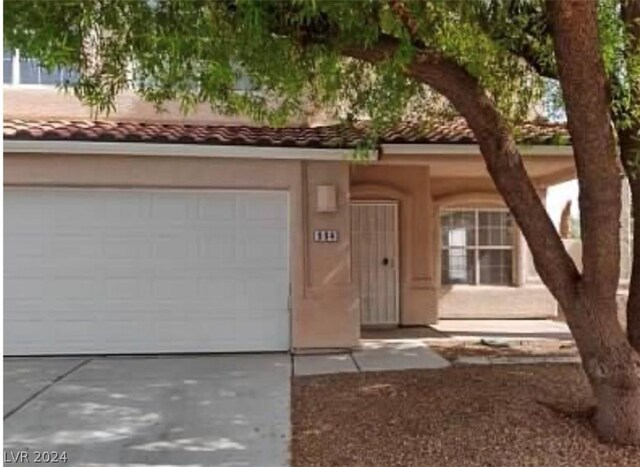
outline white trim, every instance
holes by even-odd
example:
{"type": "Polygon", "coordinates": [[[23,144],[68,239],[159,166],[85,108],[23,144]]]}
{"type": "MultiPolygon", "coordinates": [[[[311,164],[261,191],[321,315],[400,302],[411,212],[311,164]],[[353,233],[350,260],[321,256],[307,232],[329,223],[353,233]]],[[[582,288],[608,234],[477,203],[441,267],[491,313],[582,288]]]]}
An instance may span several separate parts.
{"type": "Polygon", "coordinates": [[[480,245],[479,241],[480,237],[480,225],[479,216],[480,212],[494,212],[511,214],[507,208],[475,208],[456,207],[452,208],[442,208],[438,214],[439,222],[439,239],[442,235],[442,226],[441,219],[443,214],[448,212],[452,213],[459,212],[473,212],[474,216],[474,233],[475,243],[472,245],[466,245],[463,247],[453,247],[444,245],[439,241],[439,258],[440,278],[441,286],[465,285],[477,287],[487,285],[497,287],[512,287],[517,286],[517,270],[519,262],[516,258],[517,250],[517,231],[515,223],[513,219],[510,228],[512,236],[512,243],[508,245],[480,245]],[[473,284],[446,284],[442,283],[442,251],[450,251],[457,250],[472,251],[474,254],[475,268],[475,280],[473,284]],[[511,251],[512,255],[512,275],[510,284],[480,284],[480,251],[511,251]]]}
{"type": "Polygon", "coordinates": [[[152,193],[162,192],[163,193],[176,193],[181,194],[204,193],[237,194],[249,193],[254,194],[289,193],[289,190],[280,188],[269,189],[237,188],[205,188],[199,187],[187,188],[181,187],[177,188],[171,187],[150,187],[128,186],[121,187],[117,186],[61,186],[53,185],[49,186],[37,185],[32,186],[26,185],[8,185],[4,187],[4,191],[37,192],[57,191],[64,192],[77,192],[81,191],[102,192],[129,192],[152,193]]]}
{"type": "MultiPolygon", "coordinates": [[[[237,158],[327,160],[331,161],[350,160],[354,153],[353,149],[308,148],[240,146],[123,142],[40,140],[4,140],[3,152],[24,153],[46,153],[149,156],[175,156],[237,158]]],[[[397,155],[480,155],[479,146],[474,144],[382,144],[379,150],[368,150],[368,161],[379,161],[380,149],[384,154],[397,155]]],[[[518,147],[522,155],[549,156],[573,156],[573,148],[569,146],[531,145],[518,147]]]]}
{"type": "MultiPolygon", "coordinates": [[[[83,154],[176,157],[233,158],[250,159],[316,160],[323,161],[349,161],[353,155],[354,149],[339,149],[275,147],[209,145],[117,142],[65,141],[25,140],[4,140],[3,144],[4,153],[83,154]]],[[[378,150],[371,150],[369,154],[369,160],[374,161],[378,159],[378,150]]]]}
{"type": "MultiPolygon", "coordinates": [[[[396,155],[476,155],[480,154],[480,147],[476,144],[381,144],[381,150],[383,154],[396,155]]],[[[525,156],[529,155],[544,156],[573,156],[573,149],[571,145],[518,145],[519,152],[525,156]]]]}
{"type": "MultiPolygon", "coordinates": [[[[3,83],[3,88],[14,89],[14,88],[21,89],[32,89],[43,90],[60,89],[60,83],[45,84],[41,83],[22,83],[21,80],[20,55],[20,50],[15,48],[12,52],[12,78],[11,83],[3,83]]],[[[43,69],[38,61],[38,67],[39,79],[43,69]]]]}
{"type": "Polygon", "coordinates": [[[12,76],[11,85],[16,86],[20,84],[20,67],[19,62],[20,52],[17,48],[12,56],[12,76]]]}

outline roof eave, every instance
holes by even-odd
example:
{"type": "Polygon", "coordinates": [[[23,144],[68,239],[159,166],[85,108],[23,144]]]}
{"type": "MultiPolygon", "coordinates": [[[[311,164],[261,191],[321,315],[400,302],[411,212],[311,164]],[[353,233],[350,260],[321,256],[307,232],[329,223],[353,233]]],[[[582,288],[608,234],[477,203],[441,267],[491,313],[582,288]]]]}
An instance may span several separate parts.
{"type": "MultiPolygon", "coordinates": [[[[198,145],[194,144],[115,142],[57,140],[22,140],[4,139],[3,144],[4,153],[75,154],[142,156],[173,157],[230,158],[249,159],[302,160],[333,161],[347,161],[353,157],[354,149],[313,148],[297,147],[278,147],[215,145],[198,145]]],[[[378,160],[378,150],[369,150],[368,155],[368,160],[374,161],[378,160]]]]}
{"type": "MultiPolygon", "coordinates": [[[[382,144],[380,147],[382,154],[397,155],[475,155],[480,154],[480,148],[478,144],[382,144]]],[[[523,156],[573,156],[573,149],[571,145],[557,145],[532,144],[528,145],[518,145],[518,149],[523,156]]]]}

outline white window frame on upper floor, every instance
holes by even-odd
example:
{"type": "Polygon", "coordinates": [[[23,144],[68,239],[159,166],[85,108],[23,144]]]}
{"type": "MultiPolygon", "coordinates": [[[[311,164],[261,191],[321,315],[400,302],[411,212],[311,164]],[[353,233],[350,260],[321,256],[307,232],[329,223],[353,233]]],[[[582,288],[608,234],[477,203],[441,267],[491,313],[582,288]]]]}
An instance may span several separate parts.
{"type": "MultiPolygon", "coordinates": [[[[8,87],[16,87],[22,89],[27,89],[31,88],[36,89],[47,89],[56,88],[59,84],[47,84],[21,83],[20,62],[21,57],[19,48],[11,50],[12,70],[11,83],[5,83],[3,78],[3,86],[8,87]]],[[[247,82],[249,79],[245,74],[236,81],[236,83],[234,91],[238,93],[244,93],[248,91],[247,86],[248,86],[247,82]],[[243,85],[239,86],[241,82],[243,85]]],[[[126,76],[128,80],[132,80],[134,72],[134,65],[130,62],[126,70],[126,76]]],[[[4,56],[3,58],[3,67],[4,65],[4,56]]]]}
{"type": "MultiPolygon", "coordinates": [[[[14,49],[10,51],[12,52],[11,63],[12,72],[11,79],[11,83],[5,83],[3,78],[3,87],[12,87],[23,89],[55,89],[59,84],[49,84],[21,83],[20,80],[21,75],[20,70],[20,49],[14,49]]],[[[3,57],[3,67],[4,65],[4,55],[3,57]]]]}

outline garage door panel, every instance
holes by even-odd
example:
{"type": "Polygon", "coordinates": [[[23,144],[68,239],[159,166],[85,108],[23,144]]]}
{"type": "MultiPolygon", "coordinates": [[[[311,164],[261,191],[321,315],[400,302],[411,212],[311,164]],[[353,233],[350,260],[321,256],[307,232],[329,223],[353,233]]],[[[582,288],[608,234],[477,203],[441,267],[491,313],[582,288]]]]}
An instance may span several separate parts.
{"type": "Polygon", "coordinates": [[[236,234],[234,230],[221,231],[219,230],[211,234],[202,235],[197,238],[197,245],[198,257],[202,260],[218,260],[233,261],[237,256],[236,234]]]}
{"type": "MultiPolygon", "coordinates": [[[[37,276],[19,276],[7,277],[6,272],[5,272],[4,287],[4,296],[5,300],[33,300],[44,296],[44,294],[39,292],[43,291],[45,286],[45,280],[37,276]]],[[[5,265],[5,271],[7,270],[6,263],[5,265]]]]}
{"type": "Polygon", "coordinates": [[[287,298],[287,291],[286,284],[273,279],[265,278],[249,278],[241,284],[242,288],[241,300],[240,303],[245,309],[260,308],[267,304],[280,303],[287,298]]]}
{"type": "Polygon", "coordinates": [[[64,259],[79,258],[94,257],[102,253],[101,243],[97,242],[95,235],[87,234],[83,235],[73,232],[60,233],[49,238],[46,240],[47,257],[64,259]]]}
{"type": "Polygon", "coordinates": [[[216,280],[208,279],[200,279],[198,286],[198,297],[204,301],[223,301],[226,303],[235,303],[236,298],[238,296],[242,281],[228,278],[221,278],[216,280]]]}
{"type": "Polygon", "coordinates": [[[287,207],[281,203],[277,193],[273,194],[258,194],[250,195],[239,201],[242,205],[242,211],[246,220],[286,220],[288,216],[287,207]]]}
{"type": "Polygon", "coordinates": [[[227,196],[221,196],[216,203],[208,203],[203,200],[199,200],[197,207],[197,218],[202,222],[210,222],[219,223],[225,221],[234,221],[238,217],[236,216],[237,208],[236,198],[232,194],[227,196]]]}
{"type": "Polygon", "coordinates": [[[288,282],[288,221],[286,192],[198,192],[91,190],[25,190],[5,190],[5,354],[62,353],[126,353],[285,350],[289,347],[288,282]]]}
{"type": "Polygon", "coordinates": [[[151,239],[152,257],[156,260],[172,260],[188,258],[192,260],[196,259],[196,249],[194,245],[194,239],[190,238],[185,238],[185,236],[174,233],[176,234],[155,237],[151,239]]]}
{"type": "Polygon", "coordinates": [[[6,224],[5,226],[4,241],[6,245],[10,245],[13,250],[8,258],[40,258],[45,252],[45,241],[41,235],[35,235],[27,233],[15,234],[8,230],[6,224]]]}
{"type": "Polygon", "coordinates": [[[283,233],[272,229],[262,229],[258,231],[243,233],[238,233],[237,240],[241,245],[242,251],[241,255],[238,259],[241,261],[249,261],[270,262],[276,267],[286,265],[286,248],[282,246],[283,238],[283,233]]]}
{"type": "MultiPolygon", "coordinates": [[[[100,214],[100,219],[89,219],[90,223],[99,222],[103,224],[110,224],[114,222],[118,224],[124,219],[133,221],[131,225],[138,225],[145,222],[150,216],[151,209],[150,202],[152,194],[140,193],[135,202],[132,202],[128,193],[117,193],[113,192],[109,199],[100,198],[100,205],[97,212],[100,214]]],[[[100,197],[100,193],[96,194],[100,197]]]]}
{"type": "Polygon", "coordinates": [[[103,280],[104,296],[106,300],[116,300],[139,299],[149,294],[148,281],[141,277],[132,276],[126,277],[122,277],[105,275],[103,280]]]}
{"type": "Polygon", "coordinates": [[[123,234],[110,234],[103,239],[102,246],[102,254],[107,259],[143,260],[152,258],[152,246],[147,235],[137,234],[131,234],[127,235],[123,234]]]}
{"type": "Polygon", "coordinates": [[[182,221],[196,218],[197,206],[189,199],[184,197],[180,198],[170,193],[165,194],[159,193],[153,196],[151,204],[151,219],[164,223],[177,220],[182,221]]]}

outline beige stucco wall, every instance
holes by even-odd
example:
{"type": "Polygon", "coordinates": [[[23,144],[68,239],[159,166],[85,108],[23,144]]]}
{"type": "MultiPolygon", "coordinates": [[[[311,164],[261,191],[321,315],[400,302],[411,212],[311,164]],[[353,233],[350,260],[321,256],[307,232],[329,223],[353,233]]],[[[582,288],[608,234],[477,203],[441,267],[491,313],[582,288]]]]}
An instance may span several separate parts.
{"type": "Polygon", "coordinates": [[[432,207],[429,166],[416,166],[352,165],[351,170],[351,200],[395,200],[399,205],[400,299],[400,324],[405,325],[421,325],[433,323],[437,320],[437,293],[434,281],[434,258],[432,249],[434,230],[431,223],[432,207]]]}
{"type": "Polygon", "coordinates": [[[348,199],[349,179],[348,164],[340,162],[319,163],[296,161],[225,160],[208,158],[45,155],[4,154],[4,178],[5,188],[12,186],[101,187],[198,189],[259,189],[288,191],[290,198],[290,269],[292,296],[292,348],[327,347],[353,347],[359,336],[359,322],[351,286],[348,199]],[[334,184],[339,194],[338,212],[321,214],[315,212],[315,188],[316,184],[334,184]],[[340,241],[336,243],[312,243],[312,230],[318,228],[335,229],[340,232],[340,241]]]}
{"type": "MultiPolygon", "coordinates": [[[[3,85],[3,113],[5,118],[13,118],[29,120],[52,120],[94,119],[120,121],[153,122],[195,124],[237,125],[257,123],[247,117],[237,116],[227,116],[212,110],[208,104],[201,104],[187,114],[181,111],[179,104],[175,102],[169,102],[163,105],[162,111],[158,112],[153,104],[143,101],[131,91],[124,92],[117,96],[115,104],[116,110],[108,114],[95,115],[89,107],[81,104],[79,100],[71,93],[67,93],[53,86],[21,86],[3,85]]],[[[291,125],[306,125],[312,116],[302,115],[287,122],[291,125]]]]}
{"type": "Polygon", "coordinates": [[[456,285],[451,287],[443,287],[439,289],[440,307],[440,318],[491,319],[540,318],[554,317],[557,313],[556,302],[544,285],[527,285],[514,287],[492,286],[478,286],[456,285]]]}

